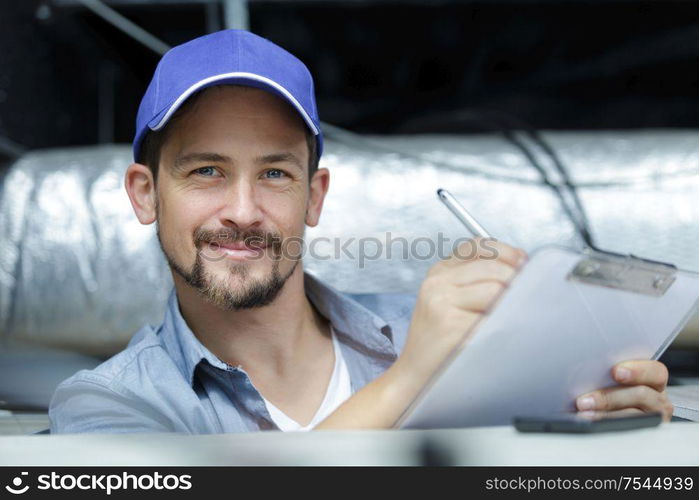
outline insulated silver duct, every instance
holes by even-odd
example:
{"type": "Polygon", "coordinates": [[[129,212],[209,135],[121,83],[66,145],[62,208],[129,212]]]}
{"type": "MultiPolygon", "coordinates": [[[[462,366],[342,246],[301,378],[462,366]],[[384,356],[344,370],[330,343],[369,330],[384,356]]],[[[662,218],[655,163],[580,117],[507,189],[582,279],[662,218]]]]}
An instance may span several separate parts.
{"type": "MultiPolygon", "coordinates": [[[[130,146],[100,146],[28,152],[10,168],[2,183],[0,206],[0,333],[6,344],[15,341],[68,348],[86,353],[107,355],[121,348],[142,324],[160,322],[171,279],[152,226],[141,226],[134,215],[123,186],[123,174],[131,159],[130,146]]],[[[581,240],[552,190],[540,183],[540,175],[514,146],[495,136],[341,137],[330,133],[321,165],[331,170],[331,183],[319,227],[307,229],[304,261],[307,269],[343,291],[358,292],[415,292],[429,266],[450,251],[454,241],[467,235],[456,219],[437,200],[435,192],[438,187],[448,188],[495,237],[531,251],[545,244],[580,246],[581,240]]],[[[599,247],[675,263],[683,268],[699,271],[699,205],[694,201],[699,188],[699,132],[646,132],[556,133],[543,134],[569,170],[588,215],[594,239],[599,247]]]]}

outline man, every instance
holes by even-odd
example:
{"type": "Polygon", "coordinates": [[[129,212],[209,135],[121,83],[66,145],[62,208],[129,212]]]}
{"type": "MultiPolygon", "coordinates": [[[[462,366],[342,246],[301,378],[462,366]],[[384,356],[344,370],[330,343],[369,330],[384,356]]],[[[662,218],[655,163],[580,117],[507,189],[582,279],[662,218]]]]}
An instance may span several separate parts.
{"type": "MultiPolygon", "coordinates": [[[[526,260],[525,252],[496,242],[497,258],[482,259],[478,240],[463,244],[455,255],[431,267],[415,301],[389,296],[365,297],[361,303],[304,274],[302,261],[289,252],[285,243],[301,241],[305,225],[317,226],[329,184],[329,170],[317,167],[323,145],[310,73],[299,60],[268,41],[247,32],[228,30],[201,37],[171,50],[162,58],[138,111],[133,163],[126,172],[125,185],[138,220],[144,224],[157,223],[159,242],[172,270],[174,285],[162,326],[155,330],[145,327],[134,336],[127,349],[92,371],[80,372],[59,386],[49,409],[52,432],[163,432],[215,433],[271,429],[390,428],[454,348],[467,340],[473,326],[526,260]]],[[[633,361],[616,366],[612,372],[620,385],[580,397],[580,410],[640,412],[660,409],[668,420],[673,410],[666,397],[667,370],[659,362],[633,361]]]]}

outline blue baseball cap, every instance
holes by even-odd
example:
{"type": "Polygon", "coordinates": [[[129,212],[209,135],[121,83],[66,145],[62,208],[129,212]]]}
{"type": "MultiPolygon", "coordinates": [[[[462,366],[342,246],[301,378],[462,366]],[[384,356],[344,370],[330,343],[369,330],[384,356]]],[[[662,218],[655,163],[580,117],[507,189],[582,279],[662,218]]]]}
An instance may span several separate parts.
{"type": "Polygon", "coordinates": [[[206,87],[224,84],[234,84],[255,87],[275,94],[287,101],[300,115],[317,140],[317,155],[322,155],[323,139],[315,100],[313,79],[307,67],[293,55],[266,39],[244,30],[223,30],[194,39],[171,49],[161,58],[154,75],[141,101],[137,115],[135,137],[133,143],[134,162],[138,159],[141,144],[149,130],[156,131],[162,129],[177,110],[188,98],[206,87]]]}

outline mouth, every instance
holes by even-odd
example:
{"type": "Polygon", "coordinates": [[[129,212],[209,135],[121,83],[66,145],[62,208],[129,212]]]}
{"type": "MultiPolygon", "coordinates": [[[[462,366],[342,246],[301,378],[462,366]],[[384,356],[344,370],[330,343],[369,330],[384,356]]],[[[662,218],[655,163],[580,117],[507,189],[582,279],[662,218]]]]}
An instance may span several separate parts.
{"type": "Polygon", "coordinates": [[[212,241],[208,243],[210,249],[216,252],[222,253],[225,257],[230,258],[235,260],[248,259],[252,257],[258,257],[268,245],[261,243],[258,245],[248,245],[243,242],[218,242],[212,241]]]}

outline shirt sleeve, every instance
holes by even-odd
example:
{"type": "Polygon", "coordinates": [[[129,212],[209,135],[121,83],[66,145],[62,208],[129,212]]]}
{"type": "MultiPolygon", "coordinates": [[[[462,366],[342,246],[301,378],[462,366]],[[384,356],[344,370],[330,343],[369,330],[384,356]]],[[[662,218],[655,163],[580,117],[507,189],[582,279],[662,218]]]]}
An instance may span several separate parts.
{"type": "Polygon", "coordinates": [[[97,380],[76,379],[72,378],[59,385],[54,394],[49,407],[50,432],[54,434],[63,433],[148,433],[173,432],[174,430],[167,420],[146,402],[132,395],[128,395],[97,380]]]}

